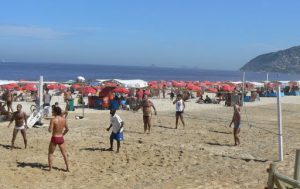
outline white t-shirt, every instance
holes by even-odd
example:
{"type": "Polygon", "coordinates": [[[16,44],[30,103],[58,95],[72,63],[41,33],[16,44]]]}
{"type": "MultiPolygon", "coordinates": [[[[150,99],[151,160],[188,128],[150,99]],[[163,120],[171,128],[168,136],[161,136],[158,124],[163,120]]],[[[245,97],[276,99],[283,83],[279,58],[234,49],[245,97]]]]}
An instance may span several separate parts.
{"type": "Polygon", "coordinates": [[[184,109],[183,100],[182,99],[176,102],[176,111],[178,112],[182,112],[184,109]]]}
{"type": "MultiPolygon", "coordinates": [[[[122,119],[116,114],[115,115],[111,117],[112,131],[114,133],[118,133],[119,130],[121,126],[122,119]]],[[[121,132],[123,132],[123,126],[120,131],[121,132]]]]}

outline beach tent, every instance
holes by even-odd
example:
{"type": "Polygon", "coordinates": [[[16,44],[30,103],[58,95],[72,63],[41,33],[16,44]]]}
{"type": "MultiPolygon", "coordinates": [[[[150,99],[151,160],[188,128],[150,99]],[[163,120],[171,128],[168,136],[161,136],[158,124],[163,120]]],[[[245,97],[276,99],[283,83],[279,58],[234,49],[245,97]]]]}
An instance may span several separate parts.
{"type": "Polygon", "coordinates": [[[14,83],[18,83],[18,81],[8,80],[0,80],[0,87],[2,85],[6,85],[14,83]]]}
{"type": "Polygon", "coordinates": [[[146,81],[137,79],[135,80],[123,80],[117,79],[105,80],[97,79],[97,81],[99,81],[106,86],[120,86],[128,88],[144,88],[148,86],[148,83],[146,81]],[[113,82],[114,84],[114,85],[112,84],[113,82]]]}
{"type": "Polygon", "coordinates": [[[123,86],[127,88],[144,88],[148,86],[148,83],[146,81],[142,80],[124,80],[116,79],[113,81],[117,81],[118,82],[123,86]]]}

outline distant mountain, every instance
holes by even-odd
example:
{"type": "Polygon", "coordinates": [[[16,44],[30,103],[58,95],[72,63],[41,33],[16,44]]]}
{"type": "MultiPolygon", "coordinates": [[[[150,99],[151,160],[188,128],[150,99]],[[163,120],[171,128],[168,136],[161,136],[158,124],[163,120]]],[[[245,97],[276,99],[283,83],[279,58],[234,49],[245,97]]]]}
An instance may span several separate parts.
{"type": "Polygon", "coordinates": [[[291,73],[300,73],[300,46],[296,46],[291,48],[287,49],[260,55],[246,63],[240,70],[243,71],[266,72],[270,72],[291,73]]]}

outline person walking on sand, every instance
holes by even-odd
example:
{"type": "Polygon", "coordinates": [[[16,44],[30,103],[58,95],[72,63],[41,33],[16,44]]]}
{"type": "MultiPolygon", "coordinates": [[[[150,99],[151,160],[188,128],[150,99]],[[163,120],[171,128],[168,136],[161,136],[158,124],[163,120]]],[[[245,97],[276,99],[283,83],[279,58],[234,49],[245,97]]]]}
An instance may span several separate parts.
{"type": "Polygon", "coordinates": [[[60,107],[54,107],[52,111],[54,118],[51,119],[49,128],[48,129],[49,132],[52,132],[52,135],[51,140],[49,146],[48,157],[49,171],[51,171],[53,163],[53,154],[57,145],[58,145],[63,156],[65,163],[66,167],[66,171],[69,172],[69,168],[67,156],[66,152],[66,148],[64,140],[64,136],[69,130],[68,126],[67,121],[62,115],[62,111],[60,107]]]}
{"type": "Polygon", "coordinates": [[[143,99],[141,103],[135,110],[137,111],[141,108],[143,108],[143,117],[144,129],[144,133],[146,133],[148,129],[148,134],[150,133],[151,125],[152,127],[151,121],[151,117],[152,115],[151,106],[154,110],[154,114],[157,115],[157,112],[155,107],[152,101],[149,100],[147,95],[145,94],[143,99]]]}
{"type": "Polygon", "coordinates": [[[112,151],[113,151],[113,141],[114,139],[117,140],[117,149],[116,153],[119,153],[120,145],[120,141],[122,141],[124,140],[123,131],[124,122],[122,120],[116,113],[116,111],[115,109],[111,109],[110,111],[111,117],[111,123],[109,127],[107,129],[108,132],[112,126],[112,131],[110,137],[110,148],[107,150],[112,151]]]}
{"type": "Polygon", "coordinates": [[[7,91],[3,94],[3,100],[5,100],[7,107],[7,111],[10,112],[10,110],[13,114],[12,103],[13,99],[13,95],[9,90],[5,90],[7,91]]]}
{"type": "Polygon", "coordinates": [[[239,104],[238,106],[237,104],[233,106],[234,110],[234,112],[232,120],[229,126],[230,128],[233,122],[234,125],[233,131],[235,146],[241,145],[240,144],[239,134],[240,132],[240,123],[241,119],[240,110],[239,104]]]}
{"type": "Polygon", "coordinates": [[[19,131],[20,131],[23,137],[25,148],[26,150],[27,146],[26,130],[27,128],[27,116],[25,112],[23,111],[22,110],[22,106],[23,105],[19,104],[17,106],[17,111],[13,113],[10,123],[8,125],[9,128],[11,124],[14,120],[15,122],[15,126],[13,131],[13,135],[11,145],[11,149],[15,148],[14,143],[17,135],[19,131]]]}
{"type": "Polygon", "coordinates": [[[177,129],[178,125],[178,121],[179,117],[182,123],[184,128],[185,128],[185,124],[183,116],[184,111],[185,107],[185,104],[182,98],[182,95],[180,94],[178,94],[176,100],[172,103],[175,104],[176,104],[176,124],[175,129],[177,129]]]}

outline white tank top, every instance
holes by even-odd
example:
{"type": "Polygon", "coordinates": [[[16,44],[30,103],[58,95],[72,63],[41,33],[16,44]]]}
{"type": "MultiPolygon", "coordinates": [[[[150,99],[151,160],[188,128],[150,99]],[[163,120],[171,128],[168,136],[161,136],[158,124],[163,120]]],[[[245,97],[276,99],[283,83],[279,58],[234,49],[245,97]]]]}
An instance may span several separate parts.
{"type": "Polygon", "coordinates": [[[176,111],[182,112],[184,108],[183,104],[183,100],[182,99],[176,102],[176,111]]]}

